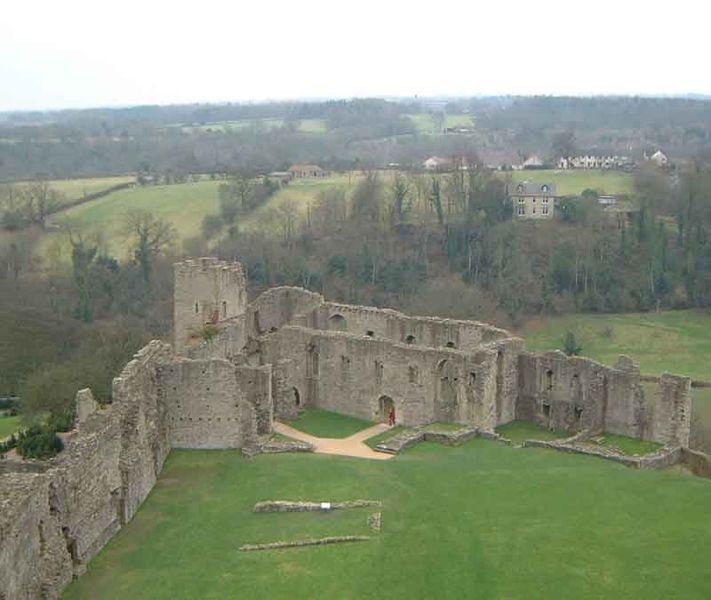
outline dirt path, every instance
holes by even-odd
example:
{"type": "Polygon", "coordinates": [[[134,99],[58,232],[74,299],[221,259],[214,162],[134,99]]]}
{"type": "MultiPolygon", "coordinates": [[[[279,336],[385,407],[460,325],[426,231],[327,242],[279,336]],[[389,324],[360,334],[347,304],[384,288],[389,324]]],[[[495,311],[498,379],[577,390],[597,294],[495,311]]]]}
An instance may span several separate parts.
{"type": "Polygon", "coordinates": [[[276,432],[289,437],[312,444],[315,448],[315,452],[320,453],[355,457],[379,460],[389,460],[395,455],[374,451],[362,442],[367,439],[388,430],[389,426],[385,424],[377,424],[346,438],[337,439],[316,437],[300,431],[280,422],[274,422],[273,428],[276,432]]]}

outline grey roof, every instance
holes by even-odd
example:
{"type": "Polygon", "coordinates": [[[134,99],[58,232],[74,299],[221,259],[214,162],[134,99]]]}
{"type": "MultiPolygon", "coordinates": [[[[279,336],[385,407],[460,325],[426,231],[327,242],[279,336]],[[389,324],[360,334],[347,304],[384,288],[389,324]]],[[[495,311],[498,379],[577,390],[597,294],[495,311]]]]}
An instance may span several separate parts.
{"type": "Polygon", "coordinates": [[[537,196],[540,195],[557,196],[556,184],[548,182],[521,181],[523,182],[509,184],[509,195],[537,196]]]}

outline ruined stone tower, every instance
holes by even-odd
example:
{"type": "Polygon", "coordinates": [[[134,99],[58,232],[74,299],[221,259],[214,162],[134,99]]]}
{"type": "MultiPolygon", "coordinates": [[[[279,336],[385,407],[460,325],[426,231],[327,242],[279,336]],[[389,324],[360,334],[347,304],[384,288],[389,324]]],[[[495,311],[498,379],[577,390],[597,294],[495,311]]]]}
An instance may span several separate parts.
{"type": "Polygon", "coordinates": [[[213,258],[199,258],[174,264],[174,349],[177,354],[183,354],[191,340],[203,338],[206,326],[213,325],[244,315],[247,299],[245,276],[241,264],[223,261],[213,258]]]}

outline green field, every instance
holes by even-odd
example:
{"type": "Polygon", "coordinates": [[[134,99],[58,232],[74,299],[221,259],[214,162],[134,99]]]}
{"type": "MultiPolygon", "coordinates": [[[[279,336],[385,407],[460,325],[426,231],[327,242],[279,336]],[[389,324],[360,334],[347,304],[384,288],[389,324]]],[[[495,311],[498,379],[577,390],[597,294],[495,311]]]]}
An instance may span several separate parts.
{"type": "MultiPolygon", "coordinates": [[[[71,201],[112,187],[119,184],[131,182],[136,180],[135,175],[126,175],[124,176],[98,177],[94,178],[64,179],[48,180],[47,183],[50,187],[63,195],[65,201],[71,201]]],[[[23,181],[16,184],[20,186],[26,186],[31,182],[23,181]]]]}
{"type": "MultiPolygon", "coordinates": [[[[283,126],[285,122],[282,118],[271,117],[253,120],[246,119],[242,120],[222,121],[207,123],[196,125],[187,125],[183,124],[168,126],[182,129],[183,131],[222,132],[243,130],[249,128],[275,129],[283,126]]],[[[298,121],[298,131],[302,133],[314,133],[318,134],[327,132],[325,119],[303,119],[298,121]]]]}
{"type": "Polygon", "coordinates": [[[365,420],[324,410],[319,408],[309,408],[300,413],[298,418],[291,421],[287,424],[299,430],[317,437],[332,438],[345,438],[373,425],[373,423],[365,420]]]}
{"type": "Polygon", "coordinates": [[[6,417],[0,417],[0,440],[4,439],[4,438],[9,436],[13,433],[17,431],[20,426],[20,416],[8,416],[6,417]]]}
{"type": "MultiPolygon", "coordinates": [[[[413,113],[406,115],[411,120],[417,129],[419,133],[426,134],[438,134],[442,132],[436,131],[435,121],[430,113],[413,113]]],[[[459,127],[465,127],[470,128],[474,126],[474,120],[473,115],[459,114],[453,115],[445,115],[444,128],[459,127]]]]}
{"type": "Polygon", "coordinates": [[[509,439],[514,442],[521,443],[529,439],[544,440],[554,440],[569,437],[570,434],[562,430],[549,430],[527,421],[515,421],[496,427],[496,432],[504,437],[509,439]]]}
{"type": "Polygon", "coordinates": [[[433,598],[459,600],[466,598],[522,600],[625,598],[705,600],[711,596],[711,579],[705,575],[711,555],[710,481],[671,471],[640,471],[595,458],[536,449],[517,449],[477,438],[457,448],[424,443],[387,462],[320,455],[264,455],[248,461],[236,451],[172,451],[158,483],[137,515],[89,565],[87,573],[73,582],[64,595],[65,600],[219,599],[229,598],[309,600],[314,598],[411,600],[433,598]],[[243,544],[342,534],[367,534],[367,510],[336,511],[332,513],[254,514],[251,510],[256,501],[269,499],[338,500],[371,498],[383,500],[383,530],[369,542],[249,553],[237,550],[243,544]]]}
{"type": "Polygon", "coordinates": [[[634,194],[633,174],[617,171],[589,170],[579,170],[541,170],[509,171],[501,174],[502,176],[511,177],[514,183],[526,180],[540,182],[555,183],[558,195],[578,195],[587,189],[595,189],[601,194],[634,194]]]}
{"type": "MultiPolygon", "coordinates": [[[[219,181],[199,181],[192,183],[137,187],[116,192],[96,200],[69,209],[57,215],[57,220],[66,221],[87,234],[93,232],[100,234],[108,252],[120,259],[126,258],[129,248],[129,239],[125,232],[125,216],[135,210],[145,210],[172,223],[178,234],[178,243],[188,237],[200,234],[202,219],[206,214],[217,213],[219,209],[218,194],[219,181]]],[[[43,239],[42,249],[46,249],[53,240],[59,240],[66,243],[66,235],[60,232],[48,235],[43,239]]]]}
{"type": "Polygon", "coordinates": [[[693,378],[711,380],[711,312],[702,310],[684,310],[623,314],[582,314],[532,320],[517,334],[523,336],[529,349],[539,351],[562,349],[562,338],[567,330],[575,332],[577,341],[582,347],[582,355],[606,364],[614,364],[619,354],[626,354],[639,363],[643,373],[657,375],[665,371],[689,376],[693,378]]]}

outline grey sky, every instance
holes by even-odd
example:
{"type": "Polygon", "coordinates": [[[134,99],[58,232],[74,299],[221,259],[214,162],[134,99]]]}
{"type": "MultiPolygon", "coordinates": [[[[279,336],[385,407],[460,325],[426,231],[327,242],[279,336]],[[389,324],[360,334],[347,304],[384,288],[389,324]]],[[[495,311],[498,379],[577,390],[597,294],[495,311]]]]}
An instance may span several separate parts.
{"type": "Polygon", "coordinates": [[[677,0],[673,3],[599,0],[589,3],[552,0],[427,3],[393,0],[347,2],[312,0],[278,2],[273,0],[177,2],[127,0],[119,3],[82,0],[8,1],[2,10],[3,26],[0,35],[0,110],[313,97],[342,97],[375,95],[578,94],[676,94],[693,92],[711,94],[706,29],[710,10],[703,1],[677,0]]]}

